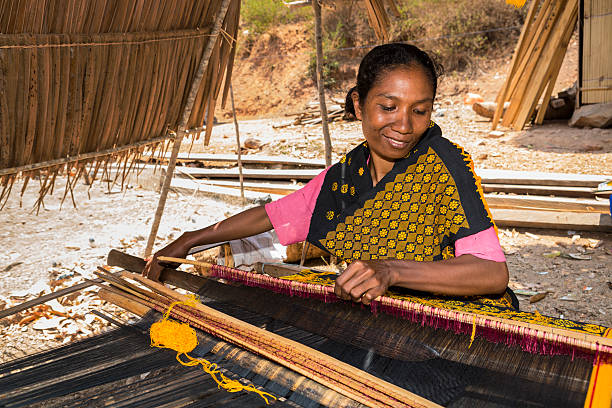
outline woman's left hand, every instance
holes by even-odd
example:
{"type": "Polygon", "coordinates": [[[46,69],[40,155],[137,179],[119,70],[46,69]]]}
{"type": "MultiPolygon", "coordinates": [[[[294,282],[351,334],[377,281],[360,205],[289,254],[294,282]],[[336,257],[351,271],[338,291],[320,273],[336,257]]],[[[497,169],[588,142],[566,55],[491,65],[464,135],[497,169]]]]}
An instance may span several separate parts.
{"type": "Polygon", "coordinates": [[[341,298],[347,300],[352,300],[356,302],[361,302],[366,305],[370,305],[371,301],[382,295],[387,291],[388,287],[393,285],[395,278],[394,273],[389,261],[385,260],[359,260],[350,264],[342,274],[337,278],[334,290],[336,295],[341,298]]]}

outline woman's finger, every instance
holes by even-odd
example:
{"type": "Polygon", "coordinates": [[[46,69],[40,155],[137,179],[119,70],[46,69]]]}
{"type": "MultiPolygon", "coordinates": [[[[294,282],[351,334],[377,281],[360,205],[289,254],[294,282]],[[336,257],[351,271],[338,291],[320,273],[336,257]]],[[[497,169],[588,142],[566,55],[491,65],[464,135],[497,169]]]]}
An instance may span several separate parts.
{"type": "Polygon", "coordinates": [[[372,301],[385,293],[387,289],[384,285],[378,285],[368,290],[362,295],[361,300],[364,305],[369,305],[372,301]]]}
{"type": "Polygon", "coordinates": [[[353,295],[353,289],[370,278],[373,271],[365,264],[361,262],[353,262],[338,279],[335,286],[335,293],[341,298],[347,300],[351,299],[357,301],[357,299],[353,295]],[[341,276],[344,279],[340,279],[341,276]]]}
{"type": "Polygon", "coordinates": [[[373,278],[371,278],[363,281],[352,289],[350,292],[350,295],[353,301],[360,302],[364,300],[363,297],[368,291],[378,286],[379,284],[377,280],[373,278]]]}

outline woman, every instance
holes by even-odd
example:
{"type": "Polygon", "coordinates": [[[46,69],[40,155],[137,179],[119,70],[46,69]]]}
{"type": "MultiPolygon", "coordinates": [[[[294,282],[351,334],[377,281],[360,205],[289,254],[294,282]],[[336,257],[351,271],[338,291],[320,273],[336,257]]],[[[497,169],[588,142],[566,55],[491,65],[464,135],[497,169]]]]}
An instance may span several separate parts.
{"type": "Polygon", "coordinates": [[[437,70],[429,56],[415,46],[397,43],[378,46],[368,53],[360,64],[356,87],[350,91],[355,116],[361,121],[365,141],[298,191],[275,202],[248,210],[201,230],[184,233],[181,237],[155,254],[142,272],[154,280],[159,277],[161,267],[156,260],[157,256],[185,257],[189,249],[194,246],[251,236],[274,228],[282,244],[306,240],[347,261],[349,265],[336,281],[335,292],[339,297],[368,304],[392,285],[446,295],[478,295],[503,293],[508,283],[508,271],[495,229],[470,158],[461,148],[442,137],[440,128],[430,120],[437,87],[437,70]]]}

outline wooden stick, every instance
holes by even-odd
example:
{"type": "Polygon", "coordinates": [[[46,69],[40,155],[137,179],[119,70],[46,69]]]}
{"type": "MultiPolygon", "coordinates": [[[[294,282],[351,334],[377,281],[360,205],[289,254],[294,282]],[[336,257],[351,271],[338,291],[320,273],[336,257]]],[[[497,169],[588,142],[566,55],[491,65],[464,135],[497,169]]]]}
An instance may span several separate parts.
{"type": "Polygon", "coordinates": [[[511,78],[515,74],[517,67],[517,61],[521,59],[526,47],[527,40],[525,36],[527,33],[531,34],[534,14],[541,0],[534,0],[531,5],[522,30],[521,31],[510,65],[510,70],[507,75],[506,79],[497,97],[497,104],[493,119],[492,120],[492,125],[491,129],[495,130],[503,112],[503,107],[505,102],[511,78]]]}
{"type": "Polygon", "coordinates": [[[315,32],[316,54],[316,74],[319,102],[320,112],[322,120],[322,125],[325,147],[325,159],[326,167],[331,166],[331,159],[332,149],[331,140],[329,132],[328,120],[325,96],[323,72],[323,61],[322,36],[321,7],[318,0],[314,0],[312,3],[315,19],[315,32]]]}
{"type": "Polygon", "coordinates": [[[7,317],[41,304],[45,303],[49,301],[81,290],[101,282],[100,280],[88,280],[82,283],[47,294],[4,310],[0,311],[0,319],[7,317]]]}
{"type": "Polygon", "coordinates": [[[98,296],[102,299],[106,301],[122,308],[138,316],[143,316],[152,309],[142,304],[132,300],[118,292],[114,292],[106,288],[101,288],[98,292],[98,296]]]}
{"type": "Polygon", "coordinates": [[[177,263],[184,264],[188,264],[198,266],[200,266],[208,270],[213,266],[213,264],[199,261],[180,258],[170,257],[160,256],[156,258],[160,261],[177,263]]]}
{"type": "MultiPolygon", "coordinates": [[[[301,344],[261,329],[219,312],[200,303],[195,303],[193,308],[206,317],[202,320],[198,319],[198,323],[204,326],[212,326],[215,335],[236,343],[305,375],[318,377],[312,378],[333,389],[369,406],[378,407],[382,403],[389,406],[412,406],[433,407],[438,405],[362,371],[301,344]],[[354,390],[347,389],[337,384],[333,379],[334,374],[308,369],[309,365],[318,365],[337,372],[344,376],[345,385],[354,390]],[[360,389],[368,389],[367,397],[361,397],[360,389]],[[291,363],[282,358],[278,358],[279,354],[291,359],[291,363]],[[330,375],[333,381],[323,379],[325,375],[330,375]],[[221,325],[223,333],[219,333],[219,328],[214,325],[221,325]],[[380,399],[372,403],[371,398],[380,399]],[[264,351],[267,346],[269,351],[264,351]]],[[[158,283],[134,274],[125,273],[131,278],[138,281],[153,290],[166,296],[170,299],[190,302],[190,298],[173,291],[158,283]]],[[[179,306],[177,312],[185,310],[185,306],[179,306]]]]}
{"type": "MultiPolygon", "coordinates": [[[[195,76],[192,82],[190,91],[187,98],[187,102],[183,111],[174,142],[173,148],[161,192],[157,208],[145,251],[145,258],[150,256],[156,238],[172,178],[177,156],[180,149],[180,145],[192,111],[195,99],[199,90],[204,73],[208,67],[208,63],[218,38],[223,21],[231,0],[222,0],[221,5],[216,17],[212,30],[201,59],[195,76]]],[[[213,109],[210,105],[208,109],[213,109]]]]}
{"type": "Polygon", "coordinates": [[[239,181],[240,185],[241,197],[243,201],[243,205],[245,202],[244,189],[243,170],[241,156],[241,147],[239,129],[236,113],[234,101],[234,96],[232,84],[230,81],[229,90],[233,117],[236,137],[237,149],[237,161],[239,173],[239,181]]]}
{"type": "Polygon", "coordinates": [[[569,0],[556,22],[555,26],[556,30],[552,32],[547,42],[546,47],[542,52],[538,65],[529,76],[529,81],[525,81],[527,88],[523,96],[524,100],[520,103],[521,108],[517,112],[512,124],[515,129],[519,130],[523,128],[532,113],[545,85],[544,80],[550,75],[552,68],[551,61],[558,47],[563,46],[563,38],[568,30],[573,31],[573,27],[575,26],[578,12],[578,0],[569,0]],[[531,83],[534,85],[527,85],[531,83]]]}

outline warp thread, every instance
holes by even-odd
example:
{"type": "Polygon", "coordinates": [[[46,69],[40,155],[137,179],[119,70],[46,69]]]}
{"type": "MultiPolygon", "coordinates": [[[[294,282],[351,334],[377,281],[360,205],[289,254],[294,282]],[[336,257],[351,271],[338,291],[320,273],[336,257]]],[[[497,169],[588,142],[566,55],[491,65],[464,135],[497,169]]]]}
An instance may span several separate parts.
{"type": "Polygon", "coordinates": [[[194,329],[185,323],[169,319],[170,313],[174,306],[181,304],[188,306],[194,306],[197,301],[196,297],[192,295],[191,299],[187,302],[177,301],[173,302],[168,308],[161,319],[153,324],[150,328],[151,347],[168,348],[177,352],[176,358],[179,363],[189,367],[201,365],[204,372],[210,375],[213,380],[218,384],[218,388],[222,388],[227,391],[232,393],[242,391],[253,392],[258,394],[269,405],[269,398],[277,399],[274,395],[257,389],[253,384],[245,385],[236,380],[228,378],[222,373],[216,363],[211,363],[203,358],[197,358],[191,357],[188,353],[194,350],[198,344],[197,336],[194,329]],[[182,356],[186,357],[187,361],[183,361],[182,356]]]}

